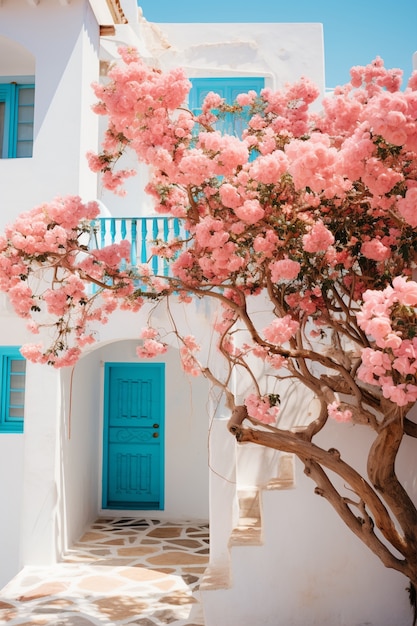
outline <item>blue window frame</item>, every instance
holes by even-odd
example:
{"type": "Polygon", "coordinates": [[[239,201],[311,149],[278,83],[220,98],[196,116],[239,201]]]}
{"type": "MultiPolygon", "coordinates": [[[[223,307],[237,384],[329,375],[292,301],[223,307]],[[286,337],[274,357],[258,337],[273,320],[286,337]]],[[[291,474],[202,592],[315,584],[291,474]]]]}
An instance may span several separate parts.
{"type": "Polygon", "coordinates": [[[26,361],[19,351],[19,347],[11,346],[0,347],[0,398],[1,402],[0,413],[0,433],[23,433],[24,417],[25,384],[26,372],[26,361]]]}
{"type": "Polygon", "coordinates": [[[34,95],[34,84],[18,84],[14,83],[4,84],[0,83],[0,158],[16,158],[31,157],[33,148],[34,95]]]}
{"type": "MultiPolygon", "coordinates": [[[[204,99],[210,91],[218,94],[225,99],[227,104],[232,104],[239,94],[254,91],[259,94],[265,85],[265,79],[262,77],[207,77],[205,78],[191,78],[192,87],[189,97],[189,108],[196,114],[201,113],[201,107],[204,99]]],[[[242,128],[245,124],[245,118],[241,116],[236,116],[231,113],[227,113],[222,120],[217,123],[216,127],[220,132],[234,135],[241,136],[242,128]]]]}

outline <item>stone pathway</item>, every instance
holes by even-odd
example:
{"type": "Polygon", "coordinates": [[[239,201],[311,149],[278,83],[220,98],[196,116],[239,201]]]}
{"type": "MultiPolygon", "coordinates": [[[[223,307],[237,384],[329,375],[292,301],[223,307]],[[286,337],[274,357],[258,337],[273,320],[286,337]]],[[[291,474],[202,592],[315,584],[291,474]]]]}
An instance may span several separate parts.
{"type": "Polygon", "coordinates": [[[155,520],[118,518],[114,519],[99,519],[80,540],[65,555],[62,562],[52,567],[25,567],[0,593],[0,623],[9,626],[93,626],[107,625],[118,626],[132,625],[143,626],[204,626],[204,617],[198,597],[199,581],[208,563],[209,549],[208,525],[168,523],[155,520]]]}

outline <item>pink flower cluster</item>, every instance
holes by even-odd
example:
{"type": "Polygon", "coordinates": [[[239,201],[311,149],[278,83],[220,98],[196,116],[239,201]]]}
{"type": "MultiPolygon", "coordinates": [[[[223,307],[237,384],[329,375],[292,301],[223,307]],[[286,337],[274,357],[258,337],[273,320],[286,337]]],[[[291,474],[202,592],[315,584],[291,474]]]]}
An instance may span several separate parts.
{"type": "Polygon", "coordinates": [[[99,213],[99,208],[96,202],[83,203],[78,196],[56,197],[52,202],[38,206],[27,212],[20,215],[13,224],[6,227],[3,243],[3,251],[7,245],[26,255],[41,255],[45,253],[55,253],[59,255],[67,249],[68,243],[77,238],[78,233],[77,229],[81,221],[92,221],[99,213]]]}
{"type": "Polygon", "coordinates": [[[339,422],[350,422],[352,418],[352,412],[348,409],[341,410],[339,403],[335,400],[332,404],[328,405],[328,413],[329,417],[339,422]]]}
{"type": "Polygon", "coordinates": [[[263,331],[266,340],[273,344],[280,345],[286,343],[296,333],[299,328],[299,321],[292,319],[290,315],[286,315],[283,317],[274,319],[263,331]]]}
{"type": "Polygon", "coordinates": [[[399,212],[406,222],[412,226],[413,228],[417,227],[417,185],[407,189],[404,197],[399,198],[397,202],[397,207],[399,212]]]}
{"type": "Polygon", "coordinates": [[[337,192],[347,190],[343,185],[343,177],[338,170],[338,152],[336,148],[331,145],[331,141],[329,137],[321,133],[313,133],[308,141],[294,140],[286,146],[285,151],[287,157],[289,161],[289,165],[288,169],[293,179],[296,189],[311,188],[313,192],[320,193],[327,189],[330,196],[337,192]]]}
{"type": "Polygon", "coordinates": [[[323,223],[322,221],[317,221],[310,229],[308,233],[304,235],[302,239],[304,250],[309,253],[326,252],[327,250],[335,241],[334,236],[323,223]]]}
{"type": "Polygon", "coordinates": [[[280,409],[276,406],[271,406],[268,396],[260,397],[254,394],[251,394],[246,397],[244,402],[249,416],[266,424],[275,424],[280,409]]]}
{"type": "Polygon", "coordinates": [[[189,335],[182,338],[183,345],[181,346],[180,351],[181,364],[185,372],[193,376],[199,376],[202,372],[202,368],[195,356],[195,353],[201,349],[197,343],[194,336],[189,335]]]}
{"type": "Polygon", "coordinates": [[[367,241],[364,241],[361,246],[361,252],[366,258],[371,259],[377,261],[383,261],[388,259],[391,255],[391,249],[387,246],[383,244],[381,240],[377,238],[374,238],[367,241]]]}
{"type": "Polygon", "coordinates": [[[136,353],[139,358],[153,358],[161,355],[166,353],[169,347],[164,342],[160,341],[159,334],[157,330],[149,326],[145,327],[141,330],[140,336],[143,340],[143,344],[136,349],[136,353]]]}
{"type": "Polygon", "coordinates": [[[400,406],[404,406],[417,400],[417,338],[415,334],[417,308],[417,283],[400,276],[394,279],[392,285],[381,291],[369,290],[364,293],[362,310],[357,314],[359,326],[367,333],[375,347],[367,347],[362,350],[362,363],[358,371],[358,378],[368,384],[381,386],[383,396],[400,406]]]}
{"type": "Polygon", "coordinates": [[[286,258],[270,263],[269,267],[271,274],[271,280],[274,282],[278,282],[281,280],[291,280],[296,279],[300,271],[302,265],[297,261],[293,261],[290,259],[286,258]]]}
{"type": "Polygon", "coordinates": [[[98,250],[87,250],[86,238],[99,211],[97,203],[83,203],[79,197],[69,196],[55,199],[19,216],[15,223],[6,228],[5,235],[0,241],[0,288],[8,292],[10,301],[18,315],[26,319],[28,330],[38,334],[42,328],[53,329],[52,345],[44,349],[42,344],[36,344],[25,351],[26,358],[60,367],[71,365],[80,357],[82,348],[95,341],[94,333],[89,327],[93,324],[107,322],[109,314],[120,304],[124,308],[139,309],[143,302],[139,297],[132,298],[134,284],[131,278],[120,269],[123,261],[130,259],[130,243],[126,241],[98,250]],[[94,296],[87,288],[88,281],[94,282],[98,288],[94,296]],[[109,289],[103,300],[99,300],[98,294],[109,289]],[[46,278],[47,286],[41,281],[46,278]]]}

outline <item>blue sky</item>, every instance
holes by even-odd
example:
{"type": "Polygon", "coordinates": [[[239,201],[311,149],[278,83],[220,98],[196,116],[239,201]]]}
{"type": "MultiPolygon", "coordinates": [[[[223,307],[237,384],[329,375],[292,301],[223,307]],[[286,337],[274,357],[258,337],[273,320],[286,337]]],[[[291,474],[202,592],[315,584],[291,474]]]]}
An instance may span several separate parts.
{"type": "Polygon", "coordinates": [[[323,23],[325,52],[326,86],[331,88],[349,81],[349,67],[356,65],[366,65],[378,55],[384,60],[386,67],[399,67],[404,70],[404,80],[408,79],[412,71],[412,55],[417,49],[417,0],[351,0],[347,1],[333,0],[212,0],[206,2],[184,0],[138,0],[138,5],[142,8],[145,19],[152,22],[317,22],[323,23]]]}

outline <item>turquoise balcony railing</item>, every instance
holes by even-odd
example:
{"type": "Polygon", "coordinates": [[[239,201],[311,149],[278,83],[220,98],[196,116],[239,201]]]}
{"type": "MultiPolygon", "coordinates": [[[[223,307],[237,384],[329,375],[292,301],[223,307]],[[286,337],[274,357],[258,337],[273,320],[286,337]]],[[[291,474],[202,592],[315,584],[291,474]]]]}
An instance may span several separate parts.
{"type": "Polygon", "coordinates": [[[153,216],[154,217],[109,217],[97,218],[93,223],[94,231],[90,239],[90,249],[100,249],[110,244],[119,243],[123,240],[128,240],[131,245],[130,265],[134,267],[139,263],[149,263],[153,273],[162,276],[169,276],[169,263],[161,257],[152,254],[151,250],[157,240],[169,242],[177,238],[186,238],[186,231],[178,218],[153,216]]]}

